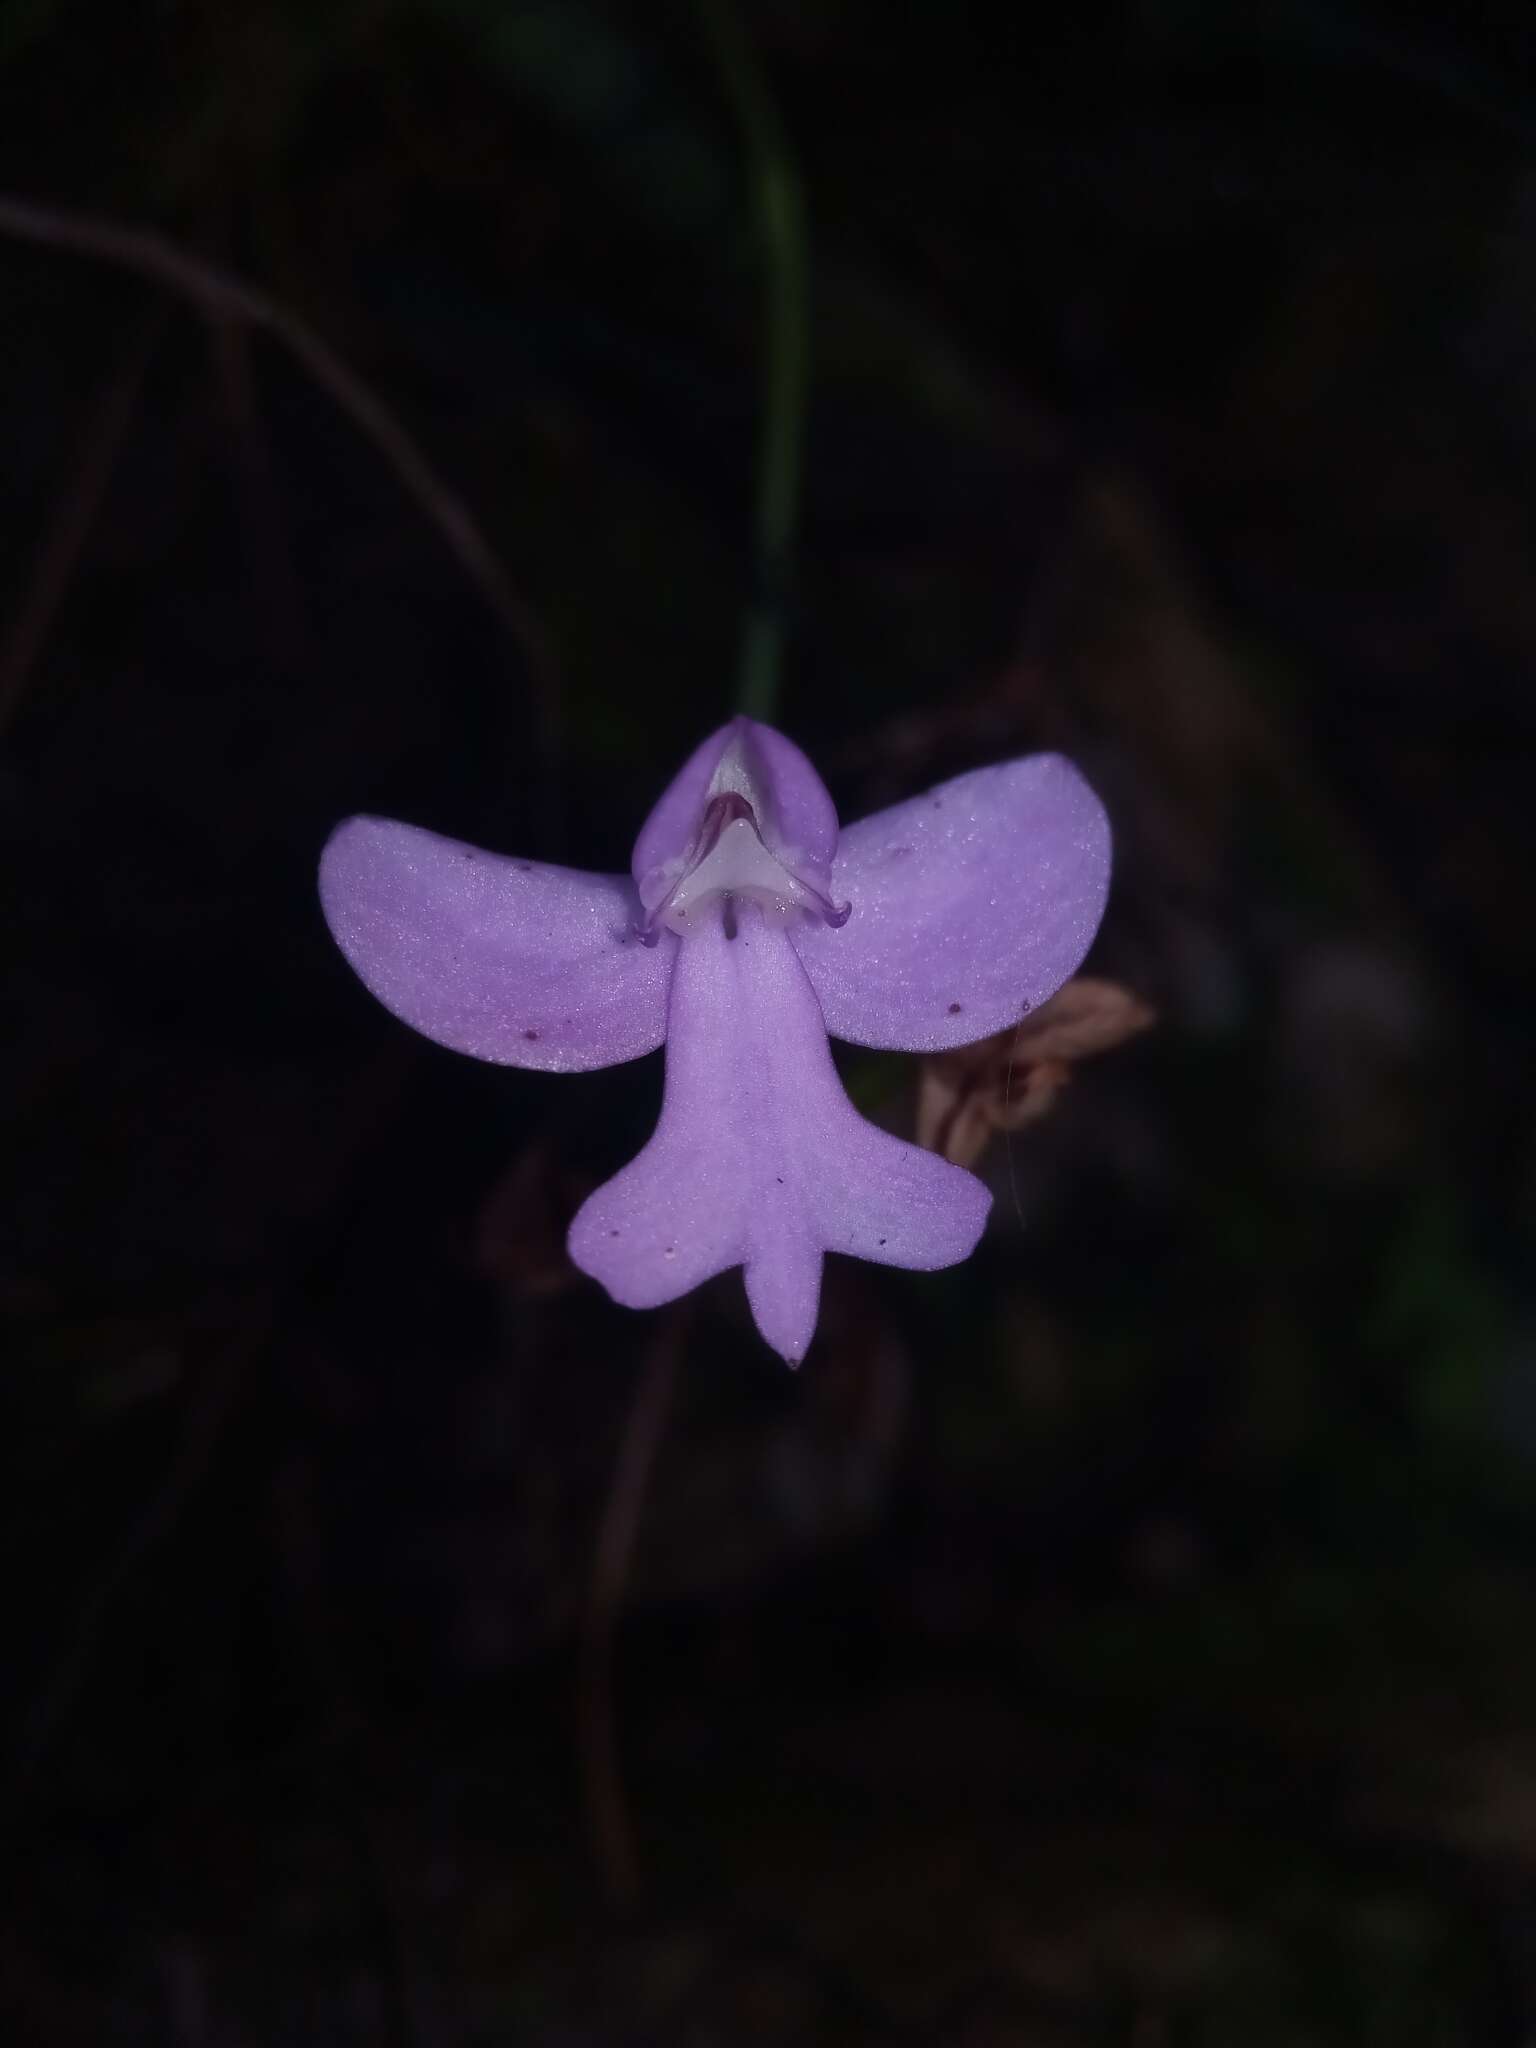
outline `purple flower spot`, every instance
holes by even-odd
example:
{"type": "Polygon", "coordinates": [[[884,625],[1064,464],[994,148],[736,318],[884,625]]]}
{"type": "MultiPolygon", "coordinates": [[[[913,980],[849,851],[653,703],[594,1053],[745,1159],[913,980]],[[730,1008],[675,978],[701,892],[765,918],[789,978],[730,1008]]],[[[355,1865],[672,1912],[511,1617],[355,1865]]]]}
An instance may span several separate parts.
{"type": "Polygon", "coordinates": [[[949,1015],[956,1015],[961,1013],[962,1009],[961,1003],[957,1001],[951,1001],[946,1008],[949,1015]]]}
{"type": "Polygon", "coordinates": [[[536,1029],[528,1028],[523,1031],[523,1037],[526,1041],[535,1042],[539,1040],[540,1034],[536,1029]]]}

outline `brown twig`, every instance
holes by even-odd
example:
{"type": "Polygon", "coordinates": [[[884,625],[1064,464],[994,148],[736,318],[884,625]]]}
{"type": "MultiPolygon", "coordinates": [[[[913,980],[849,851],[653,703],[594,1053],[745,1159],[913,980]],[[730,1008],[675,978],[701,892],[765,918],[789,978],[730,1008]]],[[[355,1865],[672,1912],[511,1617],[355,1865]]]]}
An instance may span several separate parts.
{"type": "Polygon", "coordinates": [[[629,1908],[639,1894],[639,1865],[618,1759],[613,1690],[613,1645],[616,1616],[625,1590],[649,1477],[669,1412],[688,1322],[687,1307],[675,1306],[661,1323],[648,1350],[631,1401],[596,1540],[581,1633],[577,1706],[582,1785],[592,1848],[614,1907],[629,1908]]]}
{"type": "Polygon", "coordinates": [[[181,249],[157,233],[41,205],[10,195],[0,195],[0,233],[104,262],[154,280],[188,300],[209,321],[237,320],[265,331],[296,360],[376,448],[487,599],[523,657],[547,727],[554,698],[551,656],[543,630],[513,586],[465,503],[436,472],[421,449],[376,394],[307,324],[253,287],[181,249]]]}
{"type": "Polygon", "coordinates": [[[368,1792],[368,1773],[361,1747],[368,1721],[352,1695],[340,1646],[344,1635],[327,1576],[323,1539],[316,1509],[313,1461],[303,1450],[289,1452],[274,1477],[273,1501],[278,1545],[295,1599],[304,1651],[329,1724],[331,1761],[325,1780],[341,1801],[345,1829],[387,1957],[382,1986],[392,2011],[392,2031],[399,2048],[439,2048],[444,2036],[430,1974],[415,1928],[411,1884],[404,1874],[391,1829],[368,1792]]]}
{"type": "Polygon", "coordinates": [[[236,1338],[216,1352],[202,1368],[184,1416],[180,1439],[165,1479],[122,1535],[73,1616],[66,1642],[25,1711],[4,1786],[3,1806],[8,1816],[31,1785],[51,1741],[81,1683],[107,1619],[147,1558],[165,1542],[206,1472],[251,1364],[272,1331],[268,1304],[251,1305],[236,1338]]]}
{"type": "Polygon", "coordinates": [[[24,1711],[13,1756],[0,1775],[0,1815],[9,1820],[34,1781],[47,1750],[80,1687],[108,1618],[147,1560],[165,1543],[208,1475],[226,1427],[256,1363],[275,1340],[285,1317],[307,1301],[316,1268],[331,1253],[335,1213],[414,1057],[414,1046],[401,1042],[361,1071],[338,1119],[338,1135],[329,1171],[318,1176],[313,1188],[314,1252],[295,1269],[286,1289],[268,1290],[239,1306],[228,1340],[212,1349],[189,1398],[176,1451],[162,1483],[120,1537],[109,1559],[86,1591],[58,1656],[24,1711]]]}
{"type": "Polygon", "coordinates": [[[251,356],[249,329],[239,322],[221,319],[207,323],[211,366],[234,437],[237,483],[251,575],[256,585],[260,623],[268,636],[270,656],[282,667],[293,668],[309,648],[299,580],[288,544],[276,459],[265,427],[251,356]]]}
{"type": "Polygon", "coordinates": [[[135,413],[145,376],[164,328],[164,313],[158,308],[137,329],[94,402],[81,442],[79,459],[54,500],[29,588],[0,650],[0,732],[8,726],[21,701],[32,672],[69,587],[107,491],[135,413]]]}

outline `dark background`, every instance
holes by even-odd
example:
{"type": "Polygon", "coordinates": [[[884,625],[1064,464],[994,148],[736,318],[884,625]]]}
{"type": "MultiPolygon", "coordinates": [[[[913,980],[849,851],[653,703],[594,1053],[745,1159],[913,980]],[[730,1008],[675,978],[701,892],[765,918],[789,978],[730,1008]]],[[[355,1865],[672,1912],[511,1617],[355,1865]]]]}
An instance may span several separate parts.
{"type": "MultiPolygon", "coordinates": [[[[206,2048],[926,2042],[950,2048],[1518,2044],[1536,2030],[1536,1166],[1532,1114],[1536,129],[1528,10],[1166,0],[1017,17],[894,0],[749,0],[740,14],[792,137],[813,218],[814,365],[801,564],[780,720],[821,765],[846,817],[1010,752],[1064,748],[1103,793],[1117,831],[1116,885],[1091,965],[1158,1006],[1154,1032],[1081,1068],[1053,1115],[988,1155],[995,1223],[969,1265],[932,1278],[831,1262],[817,1346],[793,1375],[753,1335],[736,1278],[710,1285],[687,1317],[627,1315],[563,1262],[572,1209],[644,1139],[660,1061],[575,1079],[480,1067],[416,1040],[363,993],[320,924],[313,867],[334,820],[375,809],[506,851],[613,868],[681,755],[729,712],[750,549],[760,305],[740,133],[692,7],[513,0],[13,0],[0,11],[0,188],[143,228],[251,283],[326,339],[474,514],[508,580],[495,603],[370,439],[280,340],[91,254],[0,234],[0,834],[4,834],[3,1503],[0,1993],[10,2040],[206,2048]],[[611,1644],[617,1792],[602,1779],[601,1662],[578,1654],[595,1542],[633,1399],[676,1373],[611,1644]],[[623,1906],[626,1808],[640,1872],[623,1906]]],[[[849,1086],[906,1118],[916,1062],[851,1056],[849,1086]]]]}

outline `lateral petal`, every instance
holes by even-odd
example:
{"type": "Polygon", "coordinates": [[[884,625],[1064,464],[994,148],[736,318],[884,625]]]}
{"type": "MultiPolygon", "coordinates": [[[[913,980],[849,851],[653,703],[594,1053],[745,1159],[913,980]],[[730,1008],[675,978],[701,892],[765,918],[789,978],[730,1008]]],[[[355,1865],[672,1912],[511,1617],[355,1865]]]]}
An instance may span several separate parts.
{"type": "Polygon", "coordinates": [[[832,1034],[853,1042],[893,1050],[932,1051],[965,1044],[1006,1028],[1050,996],[1076,970],[1097,931],[1108,889],[1111,843],[1105,809],[1076,769],[1060,755],[1041,754],[977,770],[848,826],[842,832],[832,873],[832,893],[853,906],[842,929],[802,922],[792,936],[832,1034]]]}
{"type": "Polygon", "coordinates": [[[586,1071],[635,1058],[656,1048],[665,1036],[667,992],[677,941],[667,932],[650,948],[634,937],[639,903],[628,876],[594,874],[496,855],[412,826],[374,817],[354,817],[336,828],[322,854],[319,891],[326,920],[341,950],[367,987],[393,1014],[440,1044],[492,1062],[548,1071],[586,1071]]]}

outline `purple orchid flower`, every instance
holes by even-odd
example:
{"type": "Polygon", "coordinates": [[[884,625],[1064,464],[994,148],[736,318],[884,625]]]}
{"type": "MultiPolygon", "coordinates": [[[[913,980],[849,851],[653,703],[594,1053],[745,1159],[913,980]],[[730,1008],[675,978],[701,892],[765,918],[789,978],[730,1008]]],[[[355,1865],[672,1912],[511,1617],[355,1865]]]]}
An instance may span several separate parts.
{"type": "Polygon", "coordinates": [[[583,1071],[629,1060],[667,1043],[664,1098],[657,1130],[640,1155],[585,1202],[569,1228],[570,1257],[624,1306],[655,1307],[738,1265],[760,1333],[793,1365],[803,1358],[816,1327],[823,1259],[828,1250],[920,1271],[963,1261],[980,1238],[991,1196],[976,1176],[865,1121],[842,1092],[827,1034],[870,1047],[922,1052],[948,1049],[1005,1029],[1052,994],[1081,962],[1102,916],[1111,860],[1108,821],[1094,793],[1063,757],[1041,754],[978,770],[840,830],[830,796],[805,755],[774,728],[739,717],[700,745],[656,805],[635,843],[632,879],[496,856],[402,823],[357,816],[336,829],[321,858],[320,897],[333,936],[364,983],[394,1014],[439,1043],[486,1060],[548,1071],[583,1071]]]}

